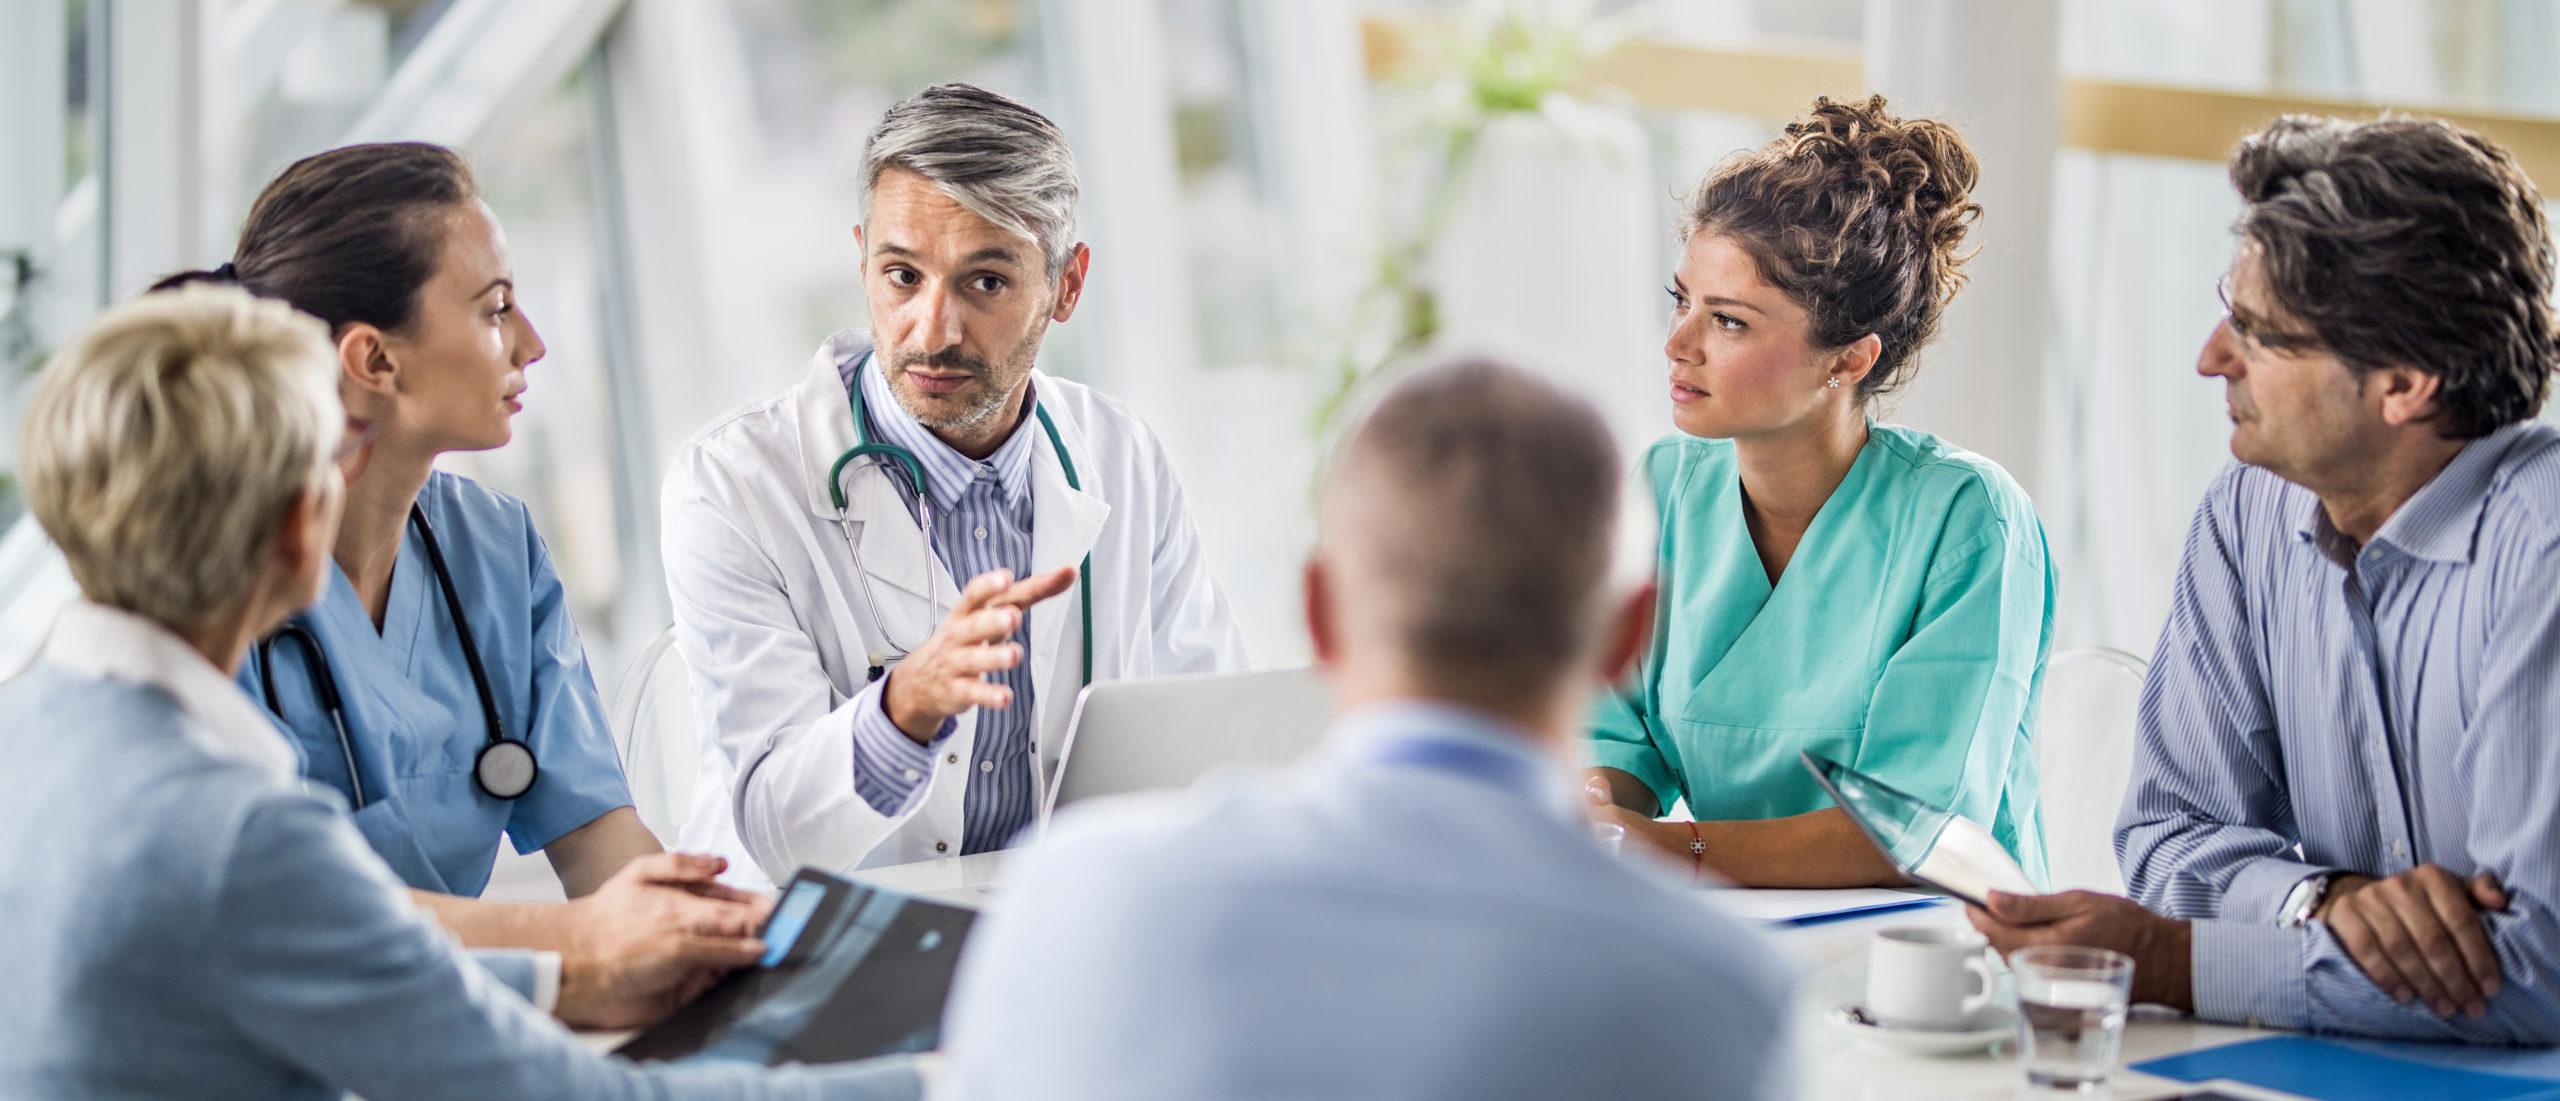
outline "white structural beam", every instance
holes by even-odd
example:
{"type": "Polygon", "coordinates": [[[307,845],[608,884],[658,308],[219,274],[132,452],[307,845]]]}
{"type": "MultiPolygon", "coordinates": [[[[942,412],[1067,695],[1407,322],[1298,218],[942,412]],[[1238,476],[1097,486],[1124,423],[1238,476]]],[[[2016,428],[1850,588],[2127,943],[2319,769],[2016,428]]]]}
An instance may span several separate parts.
{"type": "Polygon", "coordinates": [[[50,240],[54,213],[63,195],[68,41],[65,5],[53,0],[14,5],[10,34],[0,38],[0,105],[0,150],[8,151],[0,159],[0,256],[40,253],[50,240]]]}
{"type": "MultiPolygon", "coordinates": [[[[624,377],[639,380],[648,397],[647,475],[655,480],[675,448],[711,416],[770,389],[803,361],[815,339],[792,331],[775,304],[758,293],[767,285],[722,247],[748,191],[738,175],[749,162],[746,140],[754,125],[746,76],[733,62],[743,56],[726,15],[695,0],[633,0],[604,43],[606,93],[613,110],[610,132],[597,134],[615,165],[621,216],[627,225],[625,282],[630,298],[633,362],[621,365],[624,377]],[[740,318],[759,329],[752,339],[718,333],[740,318]]],[[[853,267],[850,225],[824,227],[844,234],[847,272],[853,267]]]]}
{"type": "MultiPolygon", "coordinates": [[[[1093,252],[1090,288],[1073,324],[1082,329],[1086,380],[1152,413],[1169,408],[1181,373],[1196,368],[1200,348],[1187,305],[1192,290],[1187,273],[1162,13],[1154,0],[1047,0],[1039,8],[1048,43],[1059,118],[1077,157],[1083,185],[1080,227],[1093,252]]],[[[1158,420],[1159,432],[1181,430],[1158,420]]]]}
{"type": "Polygon", "coordinates": [[[1280,288],[1290,304],[1306,312],[1301,324],[1330,333],[1340,326],[1375,247],[1379,215],[1372,188],[1376,179],[1366,77],[1357,13],[1351,0],[1238,0],[1257,107],[1255,122],[1283,224],[1306,236],[1291,246],[1299,257],[1316,261],[1309,268],[1290,267],[1301,286],[1280,288]]]}
{"type": "Polygon", "coordinates": [[[510,106],[524,104],[551,92],[589,55],[626,0],[546,0],[537,4],[503,0],[454,0],[400,67],[373,106],[345,137],[346,142],[417,140],[464,147],[473,146],[510,106]]]}
{"type": "Polygon", "coordinates": [[[107,244],[104,295],[110,301],[131,296],[168,273],[196,266],[201,215],[197,197],[203,183],[203,128],[200,96],[204,6],[199,0],[123,0],[106,5],[103,26],[106,64],[100,165],[107,244]]]}
{"type": "Polygon", "coordinates": [[[1887,411],[1893,419],[1933,432],[1999,462],[2033,495],[2043,487],[2040,453],[2045,381],[2053,345],[2050,227],[2061,93],[2059,68],[2059,6],[2046,0],[1869,0],[1865,40],[1869,84],[1889,97],[1898,114],[1938,114],[1961,126],[1984,167],[1975,195],[1986,211],[1972,239],[1982,247],[1966,268],[1969,278],[1914,383],[1887,411]]]}

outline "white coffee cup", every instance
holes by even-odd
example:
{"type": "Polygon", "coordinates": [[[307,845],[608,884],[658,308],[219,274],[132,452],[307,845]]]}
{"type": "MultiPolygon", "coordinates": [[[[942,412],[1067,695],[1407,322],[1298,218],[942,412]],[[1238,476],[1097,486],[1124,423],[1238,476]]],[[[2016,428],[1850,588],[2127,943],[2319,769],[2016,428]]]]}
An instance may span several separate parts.
{"type": "Polygon", "coordinates": [[[1865,1011],[1886,1027],[1942,1031],[1964,1028],[1993,998],[1995,979],[1985,954],[1986,942],[1971,930],[1948,927],[1914,926],[1883,930],[1871,938],[1865,1011]]]}

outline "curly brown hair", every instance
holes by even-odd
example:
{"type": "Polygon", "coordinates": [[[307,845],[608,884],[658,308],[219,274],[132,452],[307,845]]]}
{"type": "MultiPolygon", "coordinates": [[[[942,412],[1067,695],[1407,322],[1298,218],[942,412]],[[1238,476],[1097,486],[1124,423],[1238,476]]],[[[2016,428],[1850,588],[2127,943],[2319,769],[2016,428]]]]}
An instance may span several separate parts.
{"type": "Polygon", "coordinates": [[[2406,364],[2439,377],[2440,435],[2470,440],[2535,415],[2544,402],[2555,361],[2560,361],[2560,325],[2552,306],[2554,248],[2539,193],[2506,150],[2477,134],[2438,120],[2396,116],[2364,122],[2286,115],[2241,142],[2230,163],[2230,179],[2246,205],[2235,229],[2260,252],[2273,297],[2358,376],[2383,365],[2406,364]]]}
{"type": "Polygon", "coordinates": [[[1871,397],[1899,389],[1916,369],[1915,353],[1935,336],[1944,310],[1966,279],[1962,267],[1973,251],[1959,249],[1982,208],[1968,197],[1979,176],[1979,161],[1958,130],[1941,120],[1893,116],[1881,95],[1852,104],[1823,97],[1770,144],[1728,157],[1706,176],[1686,202],[1683,238],[1706,233],[1732,240],[1751,255],[1761,276],[1809,313],[1814,346],[1840,349],[1871,333],[1883,344],[1879,359],[1857,386],[1860,396],[1871,397]]]}

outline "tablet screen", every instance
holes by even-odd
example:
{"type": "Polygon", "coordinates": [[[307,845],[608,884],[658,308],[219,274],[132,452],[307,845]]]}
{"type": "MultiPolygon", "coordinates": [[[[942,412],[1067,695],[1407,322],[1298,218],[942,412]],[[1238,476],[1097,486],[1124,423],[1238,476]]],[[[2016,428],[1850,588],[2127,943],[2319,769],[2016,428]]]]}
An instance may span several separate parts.
{"type": "Polygon", "coordinates": [[[764,1065],[843,1062],[892,1053],[930,1050],[938,1045],[940,1019],[974,912],[803,869],[785,889],[762,933],[767,949],[757,963],[726,976],[704,995],[628,1042],[617,1053],[636,1060],[749,1062],[764,1065]]]}
{"type": "Polygon", "coordinates": [[[1854,769],[1811,752],[1799,752],[1803,762],[1873,844],[1901,874],[1913,882],[1980,906],[1991,891],[2032,895],[2040,890],[2015,860],[1983,825],[1902,791],[1854,769]]]}

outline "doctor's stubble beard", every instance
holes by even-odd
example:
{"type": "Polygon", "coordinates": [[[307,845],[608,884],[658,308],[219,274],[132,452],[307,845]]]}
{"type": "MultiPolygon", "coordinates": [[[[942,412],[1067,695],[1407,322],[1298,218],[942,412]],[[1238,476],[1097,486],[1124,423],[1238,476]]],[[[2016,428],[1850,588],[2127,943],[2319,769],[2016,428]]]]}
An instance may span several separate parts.
{"type": "Polygon", "coordinates": [[[955,348],[933,353],[903,353],[893,362],[898,374],[892,378],[892,393],[916,420],[931,430],[967,432],[983,426],[1003,412],[1016,385],[1026,376],[1047,328],[1046,316],[1013,348],[1001,380],[986,359],[955,348]],[[929,398],[899,382],[906,371],[917,366],[942,371],[960,370],[979,381],[983,390],[955,413],[942,414],[921,407],[929,398]]]}

